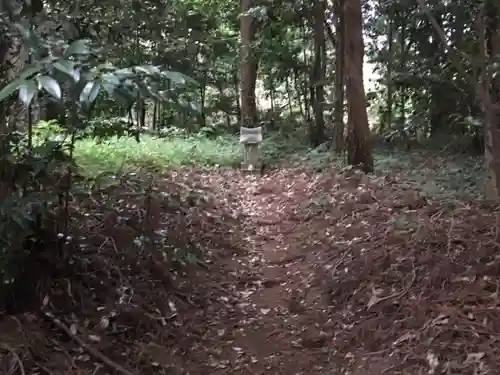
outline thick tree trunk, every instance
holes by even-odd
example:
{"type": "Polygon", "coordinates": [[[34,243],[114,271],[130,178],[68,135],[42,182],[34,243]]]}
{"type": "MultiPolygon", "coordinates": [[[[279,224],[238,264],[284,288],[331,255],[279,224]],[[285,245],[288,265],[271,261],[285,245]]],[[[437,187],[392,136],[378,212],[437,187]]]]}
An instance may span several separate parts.
{"type": "Polygon", "coordinates": [[[240,19],[241,48],[240,53],[241,60],[240,67],[241,110],[241,126],[248,128],[252,128],[257,126],[257,112],[255,94],[256,81],[258,65],[251,46],[255,33],[255,24],[251,15],[245,14],[252,8],[252,0],[241,0],[241,11],[242,15],[240,19]]]}
{"type": "Polygon", "coordinates": [[[347,83],[348,115],[348,143],[347,151],[348,163],[354,166],[360,167],[364,172],[372,172],[374,167],[373,164],[372,149],[370,141],[370,133],[365,98],[365,93],[363,81],[363,68],[364,46],[362,31],[362,15],[361,0],[350,0],[346,2],[345,13],[346,31],[346,42],[347,72],[348,76],[347,83]]]}

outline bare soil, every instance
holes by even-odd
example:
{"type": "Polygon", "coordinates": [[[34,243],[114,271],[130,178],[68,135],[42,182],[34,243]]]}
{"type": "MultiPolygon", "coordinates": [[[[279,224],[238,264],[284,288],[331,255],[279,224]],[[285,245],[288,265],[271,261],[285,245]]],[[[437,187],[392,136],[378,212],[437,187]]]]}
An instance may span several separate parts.
{"type": "Polygon", "coordinates": [[[0,373],[5,374],[247,374],[295,375],[304,374],[500,374],[500,321],[498,292],[500,269],[498,216],[495,208],[478,201],[457,200],[452,208],[432,199],[397,176],[367,176],[351,171],[316,174],[303,168],[288,167],[261,177],[244,176],[233,170],[178,170],[157,177],[153,192],[142,196],[134,183],[123,183],[79,204],[74,213],[83,217],[78,246],[74,251],[74,277],[54,277],[39,298],[39,308],[20,314],[1,317],[0,327],[0,373]],[[202,262],[187,267],[172,259],[172,254],[196,253],[202,262]],[[152,234],[156,242],[146,243],[141,234],[152,234]]]}

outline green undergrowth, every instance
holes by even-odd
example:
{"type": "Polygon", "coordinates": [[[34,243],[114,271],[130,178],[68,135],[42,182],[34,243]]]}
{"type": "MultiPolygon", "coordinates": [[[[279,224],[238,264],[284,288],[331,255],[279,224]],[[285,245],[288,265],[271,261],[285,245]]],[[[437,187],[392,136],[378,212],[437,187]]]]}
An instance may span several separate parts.
{"type": "MultiPolygon", "coordinates": [[[[178,131],[171,131],[169,136],[160,137],[142,134],[138,143],[134,137],[107,137],[99,141],[91,136],[76,141],[74,152],[75,161],[79,165],[81,173],[90,178],[95,177],[103,173],[112,173],[129,169],[145,168],[156,170],[179,166],[193,166],[208,167],[212,166],[233,167],[238,166],[243,160],[243,147],[239,142],[239,135],[225,135],[215,136],[209,133],[187,134],[182,128],[170,128],[178,131]]],[[[262,161],[271,166],[284,162],[294,162],[304,164],[319,171],[337,164],[337,158],[323,145],[315,149],[311,149],[307,137],[302,128],[298,127],[287,131],[265,132],[261,150],[262,161]]],[[[35,143],[43,143],[45,139],[68,142],[69,138],[58,124],[54,122],[40,122],[34,130],[35,143]]]]}
{"type": "MultiPolygon", "coordinates": [[[[141,136],[140,142],[128,137],[113,138],[100,142],[90,139],[80,140],[76,142],[74,154],[77,162],[85,174],[91,177],[103,172],[110,172],[118,170],[124,167],[143,167],[156,169],[188,165],[195,166],[237,166],[243,159],[243,147],[239,142],[239,137],[233,136],[208,137],[200,134],[162,138],[146,135],[141,136]]],[[[297,160],[305,158],[313,163],[323,160],[323,156],[311,154],[302,138],[275,133],[265,137],[262,146],[262,158],[264,162],[271,165],[283,160],[297,160]]]]}
{"type": "Polygon", "coordinates": [[[241,157],[242,151],[235,137],[220,137],[213,139],[200,136],[186,136],[171,138],[159,138],[146,135],[142,135],[139,142],[130,137],[112,138],[99,143],[92,139],[80,140],[75,144],[75,158],[86,174],[92,175],[106,171],[118,170],[124,166],[137,167],[165,168],[184,165],[198,165],[202,166],[219,165],[231,165],[241,157]]]}
{"type": "Polygon", "coordinates": [[[275,161],[281,161],[285,160],[289,162],[302,164],[318,172],[333,168],[341,168],[345,165],[343,156],[336,155],[329,147],[329,143],[325,143],[315,148],[311,147],[307,136],[301,128],[296,131],[287,133],[278,133],[272,134],[265,139],[263,143],[263,160],[271,164],[275,161]]]}
{"type": "Polygon", "coordinates": [[[294,160],[307,154],[310,149],[305,137],[298,132],[285,133],[283,132],[276,132],[265,135],[262,145],[262,157],[264,162],[271,163],[283,159],[294,160]]]}
{"type": "Polygon", "coordinates": [[[382,174],[397,174],[405,178],[430,196],[445,200],[457,197],[480,197],[482,193],[481,184],[484,178],[484,163],[481,157],[452,153],[442,153],[430,150],[422,150],[409,153],[400,151],[375,153],[375,161],[376,169],[382,174]]]}

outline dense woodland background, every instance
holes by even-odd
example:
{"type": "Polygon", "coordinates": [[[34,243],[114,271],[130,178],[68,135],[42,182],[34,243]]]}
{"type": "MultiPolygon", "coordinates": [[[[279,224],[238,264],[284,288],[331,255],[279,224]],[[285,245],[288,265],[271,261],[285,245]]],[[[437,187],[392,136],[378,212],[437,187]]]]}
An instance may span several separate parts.
{"type": "MultiPolygon", "coordinates": [[[[349,165],[366,173],[378,173],[388,166],[382,161],[390,157],[404,173],[414,171],[406,161],[416,155],[423,165],[445,154],[465,162],[452,169],[456,185],[474,190],[475,198],[496,201],[500,193],[500,89],[498,75],[500,43],[500,3],[492,0],[312,0],[243,0],[236,2],[221,0],[124,0],[63,2],[55,0],[3,0],[0,4],[0,260],[1,277],[0,304],[4,311],[15,313],[39,306],[51,289],[51,280],[73,278],[75,264],[83,268],[74,240],[86,234],[90,227],[83,224],[89,217],[107,223],[125,223],[137,240],[156,244],[158,232],[152,230],[159,197],[168,188],[156,188],[152,174],[182,166],[238,167],[243,156],[239,141],[240,127],[263,127],[262,174],[292,162],[311,162],[317,171],[349,165]],[[141,199],[133,214],[122,214],[117,207],[131,198],[127,195],[113,200],[108,195],[118,186],[132,187],[141,199]],[[473,163],[474,176],[464,172],[473,163]],[[99,215],[89,210],[99,204],[99,215]],[[373,81],[366,86],[367,73],[373,81]]],[[[174,246],[176,263],[199,263],[200,251],[174,246]]],[[[181,197],[172,193],[169,199],[195,205],[204,187],[197,186],[181,197]]],[[[174,240],[162,234],[162,246],[174,240]]]]}

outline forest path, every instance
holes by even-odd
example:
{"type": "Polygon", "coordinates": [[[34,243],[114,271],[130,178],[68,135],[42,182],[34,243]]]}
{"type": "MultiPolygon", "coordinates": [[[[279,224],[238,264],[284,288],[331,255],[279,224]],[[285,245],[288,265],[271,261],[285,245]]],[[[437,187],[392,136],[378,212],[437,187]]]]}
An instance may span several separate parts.
{"type": "Polygon", "coordinates": [[[328,228],[308,225],[300,217],[300,209],[308,200],[307,193],[312,177],[306,174],[282,170],[276,174],[264,177],[233,175],[226,185],[222,180],[217,184],[228,208],[239,218],[241,238],[238,251],[224,260],[218,282],[221,290],[227,290],[228,298],[220,307],[228,311],[216,311],[217,316],[226,319],[216,319],[203,335],[202,350],[210,352],[209,359],[204,366],[201,361],[188,373],[195,374],[281,374],[285,375],[314,374],[323,374],[331,356],[330,338],[324,329],[328,322],[327,306],[325,300],[324,287],[318,277],[318,262],[315,252],[310,250],[319,231],[323,232],[328,228]]]}
{"type": "MultiPolygon", "coordinates": [[[[498,285],[500,270],[498,259],[499,227],[497,207],[475,199],[438,200],[427,196],[398,173],[368,176],[351,170],[314,172],[301,166],[278,169],[262,177],[243,176],[239,171],[224,169],[181,169],[159,176],[152,198],[133,193],[136,185],[124,184],[92,203],[86,233],[94,233],[78,254],[86,261],[75,265],[76,280],[53,280],[49,295],[42,297],[45,314],[25,313],[0,319],[0,344],[20,357],[29,373],[97,375],[113,373],[151,375],[266,375],[369,375],[421,373],[500,374],[500,350],[495,340],[500,336],[498,285]],[[129,218],[148,212],[148,224],[156,235],[151,247],[144,248],[127,221],[112,220],[116,216],[97,215],[110,205],[129,218]],[[201,253],[201,267],[187,267],[170,259],[180,249],[181,260],[201,253]]],[[[0,353],[0,367],[7,374],[15,356],[0,353]]]]}
{"type": "Polygon", "coordinates": [[[478,268],[478,260],[487,265],[498,253],[497,243],[498,223],[494,209],[476,200],[455,200],[453,207],[443,201],[430,198],[399,174],[365,175],[354,170],[313,172],[304,168],[283,168],[263,178],[243,176],[234,172],[206,175],[205,186],[216,186],[218,200],[223,205],[217,212],[231,212],[236,221],[232,243],[236,248],[231,254],[214,258],[204,282],[212,286],[211,305],[198,316],[202,320],[187,320],[191,326],[204,327],[200,333],[201,339],[178,364],[190,374],[327,375],[345,374],[364,375],[435,373],[453,368],[460,374],[479,373],[498,373],[500,351],[489,342],[500,326],[487,312],[497,304],[494,280],[498,274],[498,267],[478,268]],[[472,307],[464,305],[465,300],[470,301],[472,307]],[[477,347],[486,348],[477,354],[477,347]]]}

